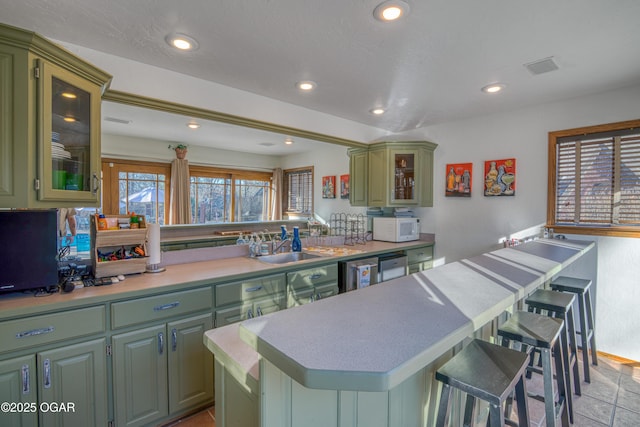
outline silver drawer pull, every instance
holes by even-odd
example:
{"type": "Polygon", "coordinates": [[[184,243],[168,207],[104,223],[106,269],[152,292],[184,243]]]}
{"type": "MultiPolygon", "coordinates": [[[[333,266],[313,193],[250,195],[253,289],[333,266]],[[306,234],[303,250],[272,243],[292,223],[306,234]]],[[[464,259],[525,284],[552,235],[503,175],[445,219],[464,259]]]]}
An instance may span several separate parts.
{"type": "Polygon", "coordinates": [[[174,353],[177,349],[177,332],[176,328],[173,328],[171,332],[172,338],[172,350],[174,353]]]}
{"type": "Polygon", "coordinates": [[[48,326],[50,327],[41,328],[17,333],[15,338],[21,338],[46,334],[53,332],[55,330],[53,326],[48,326]]]}
{"type": "Polygon", "coordinates": [[[250,319],[254,317],[253,313],[251,309],[250,308],[247,312],[247,318],[250,319]]]}
{"type": "Polygon", "coordinates": [[[315,280],[321,278],[322,276],[322,274],[320,273],[314,273],[316,274],[312,274],[308,277],[312,280],[315,280]]]}
{"type": "Polygon", "coordinates": [[[43,385],[45,389],[49,389],[51,386],[51,372],[50,361],[49,359],[45,359],[43,363],[44,372],[43,385]]]}
{"type": "Polygon", "coordinates": [[[256,309],[256,315],[258,316],[262,316],[263,314],[263,313],[259,305],[256,309]]]}
{"type": "Polygon", "coordinates": [[[246,290],[244,291],[249,293],[259,291],[263,289],[263,286],[261,285],[259,285],[257,286],[245,289],[246,290]]]}
{"type": "Polygon", "coordinates": [[[22,394],[29,394],[30,390],[30,376],[29,365],[25,363],[22,367],[21,371],[22,377],[22,394]]]}
{"type": "Polygon", "coordinates": [[[178,301],[162,305],[157,306],[152,309],[155,311],[161,311],[165,310],[172,309],[179,306],[180,302],[176,302],[178,301]]]}
{"type": "Polygon", "coordinates": [[[163,354],[164,350],[164,334],[161,332],[157,334],[158,340],[158,352],[161,356],[163,354]]]}

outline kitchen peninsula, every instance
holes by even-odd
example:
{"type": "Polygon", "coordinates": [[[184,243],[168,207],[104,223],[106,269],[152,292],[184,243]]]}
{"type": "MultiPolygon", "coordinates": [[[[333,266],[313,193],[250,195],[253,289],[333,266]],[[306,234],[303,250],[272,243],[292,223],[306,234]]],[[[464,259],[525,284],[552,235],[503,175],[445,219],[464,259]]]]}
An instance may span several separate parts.
{"type": "MultiPolygon", "coordinates": [[[[249,371],[235,377],[241,381],[243,375],[260,386],[255,398],[261,426],[430,426],[434,420],[436,384],[432,374],[467,337],[483,334],[489,338],[492,321],[527,295],[560,273],[597,279],[597,248],[593,242],[545,239],[498,250],[315,303],[242,322],[237,334],[259,354],[259,377],[252,379],[249,371]]],[[[209,330],[205,335],[205,343],[220,360],[231,362],[228,354],[220,354],[229,343],[229,337],[209,330]]],[[[222,427],[234,415],[224,401],[224,390],[217,389],[216,415],[222,427]]]]}

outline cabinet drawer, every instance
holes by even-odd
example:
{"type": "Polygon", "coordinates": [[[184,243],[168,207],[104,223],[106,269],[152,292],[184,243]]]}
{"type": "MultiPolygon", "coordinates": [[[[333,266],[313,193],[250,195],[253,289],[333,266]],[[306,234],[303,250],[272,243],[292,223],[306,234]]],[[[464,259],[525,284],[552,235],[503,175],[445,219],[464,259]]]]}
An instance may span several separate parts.
{"type": "Polygon", "coordinates": [[[249,301],[259,298],[261,298],[280,293],[285,291],[285,280],[284,275],[273,275],[260,278],[234,282],[215,286],[216,306],[221,306],[249,301]]]}
{"type": "Polygon", "coordinates": [[[137,324],[159,320],[163,320],[171,317],[204,310],[211,309],[212,305],[212,291],[211,287],[178,292],[115,303],[111,305],[112,327],[115,329],[137,324]]]}
{"type": "Polygon", "coordinates": [[[3,343],[1,353],[25,348],[104,332],[106,328],[106,311],[104,306],[93,307],[25,318],[0,323],[0,341],[3,343]]]}
{"type": "Polygon", "coordinates": [[[307,287],[329,282],[338,283],[338,268],[337,264],[333,264],[324,266],[306,269],[294,272],[287,273],[287,282],[290,287],[297,288],[307,287]]]}
{"type": "Polygon", "coordinates": [[[406,250],[406,254],[408,258],[408,264],[412,264],[420,262],[428,261],[432,260],[433,256],[433,246],[428,246],[430,247],[425,247],[421,248],[406,250]]]}
{"type": "Polygon", "coordinates": [[[216,328],[248,319],[284,309],[285,297],[283,293],[264,298],[216,310],[215,313],[215,326],[216,328]]]}

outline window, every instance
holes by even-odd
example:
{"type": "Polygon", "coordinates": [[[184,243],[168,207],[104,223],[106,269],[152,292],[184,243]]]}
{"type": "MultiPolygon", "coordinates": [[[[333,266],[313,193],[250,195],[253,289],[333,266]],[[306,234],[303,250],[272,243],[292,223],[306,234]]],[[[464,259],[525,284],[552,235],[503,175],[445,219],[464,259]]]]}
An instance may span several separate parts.
{"type": "Polygon", "coordinates": [[[626,236],[640,237],[640,120],[549,133],[549,193],[547,221],[558,232],[585,234],[626,236]]]}
{"type": "Polygon", "coordinates": [[[313,214],[313,167],[306,167],[297,169],[283,170],[284,193],[287,197],[283,199],[283,212],[309,215],[313,214]]]}
{"type": "Polygon", "coordinates": [[[270,219],[269,211],[271,191],[271,173],[233,170],[226,170],[206,167],[192,166],[190,170],[191,180],[191,198],[193,223],[210,223],[252,221],[264,221],[270,219]]]}
{"type": "Polygon", "coordinates": [[[130,212],[145,216],[146,221],[152,223],[165,224],[168,218],[170,178],[170,165],[158,163],[126,161],[103,159],[102,165],[103,177],[103,211],[108,214],[126,214],[130,212]]]}

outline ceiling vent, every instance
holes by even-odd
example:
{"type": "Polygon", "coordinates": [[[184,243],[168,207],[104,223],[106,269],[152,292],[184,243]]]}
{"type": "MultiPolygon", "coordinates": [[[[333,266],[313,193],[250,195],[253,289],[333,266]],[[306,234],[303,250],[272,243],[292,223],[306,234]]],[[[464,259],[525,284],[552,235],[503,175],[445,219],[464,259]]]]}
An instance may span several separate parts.
{"type": "Polygon", "coordinates": [[[532,75],[537,75],[557,70],[559,69],[558,65],[554,61],[552,57],[551,57],[525,64],[524,65],[527,69],[532,75]]]}
{"type": "Polygon", "coordinates": [[[103,119],[106,121],[122,124],[129,124],[133,121],[129,120],[121,119],[107,116],[103,119]]]}

